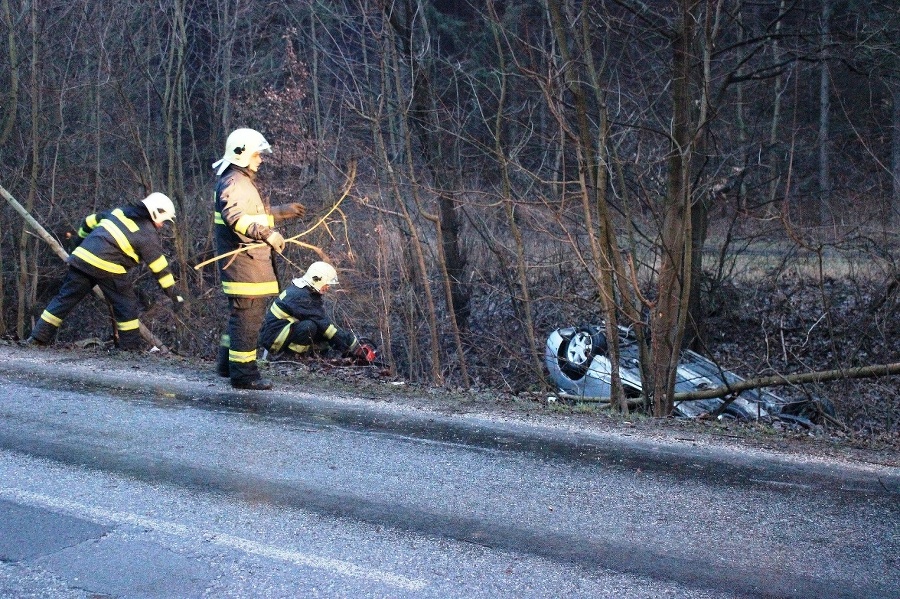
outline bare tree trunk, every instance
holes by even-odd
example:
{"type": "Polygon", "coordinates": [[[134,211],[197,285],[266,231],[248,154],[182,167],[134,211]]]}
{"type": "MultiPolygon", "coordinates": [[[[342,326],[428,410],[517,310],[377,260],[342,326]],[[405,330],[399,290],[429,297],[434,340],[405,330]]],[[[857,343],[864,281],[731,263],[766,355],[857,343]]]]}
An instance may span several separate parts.
{"type": "MultiPolygon", "coordinates": [[[[736,72],[738,82],[735,86],[735,119],[737,130],[738,141],[741,148],[745,148],[748,141],[748,130],[744,107],[745,99],[745,85],[742,80],[743,76],[743,67],[739,67],[736,72]]],[[[736,17],[738,43],[743,43],[745,38],[744,11],[744,6],[741,2],[736,9],[736,17]]],[[[747,186],[743,178],[738,190],[738,196],[737,209],[742,212],[747,212],[747,186]]]]}
{"type": "MultiPolygon", "coordinates": [[[[30,84],[31,90],[31,166],[25,210],[32,212],[37,194],[38,178],[40,171],[40,143],[39,126],[41,95],[39,83],[39,47],[40,37],[37,19],[38,11],[38,1],[34,0],[31,5],[30,26],[32,35],[31,72],[30,84]]],[[[25,338],[26,323],[35,293],[36,257],[27,227],[22,227],[18,245],[19,271],[17,290],[17,316],[16,331],[19,338],[25,338]]]]}
{"type": "MultiPolygon", "coordinates": [[[[585,55],[591,52],[587,15],[581,15],[581,33],[570,38],[564,15],[564,9],[559,0],[547,0],[547,8],[562,63],[562,68],[566,86],[574,98],[576,124],[573,136],[578,160],[585,233],[589,240],[593,262],[598,274],[590,273],[596,282],[603,309],[610,363],[618,364],[619,359],[617,310],[612,253],[616,251],[606,196],[607,188],[607,174],[605,160],[600,165],[594,146],[606,147],[605,126],[601,126],[597,140],[593,136],[585,88],[581,82],[583,75],[576,71],[576,64],[569,49],[570,42],[580,43],[579,52],[585,55]],[[598,230],[594,231],[595,211],[598,230]]],[[[618,370],[614,368],[611,373],[611,392],[612,404],[627,412],[623,388],[618,370]]],[[[587,72],[588,79],[599,85],[596,70],[589,61],[584,67],[587,72]]],[[[606,121],[603,111],[602,97],[598,97],[602,123],[606,121]]],[[[588,10],[587,2],[583,0],[582,11],[588,10]]]]}
{"type": "MultiPolygon", "coordinates": [[[[786,87],[783,76],[780,71],[773,80],[772,114],[770,123],[767,153],[767,163],[771,170],[768,199],[765,210],[768,217],[778,214],[777,203],[778,192],[781,180],[781,158],[777,149],[782,97],[786,87]]],[[[779,37],[782,27],[782,17],[786,9],[785,4],[786,0],[781,0],[779,6],[779,14],[775,26],[775,34],[771,45],[772,49],[773,63],[779,63],[781,59],[781,54],[779,37]]]]}
{"type": "Polygon", "coordinates": [[[819,220],[821,225],[826,225],[831,219],[831,192],[829,150],[830,133],[829,129],[830,117],[830,85],[829,70],[830,22],[832,6],[830,0],[822,0],[821,31],[821,41],[819,107],[819,137],[818,141],[819,151],[819,169],[818,178],[820,199],[819,208],[819,220]]]}
{"type": "Polygon", "coordinates": [[[219,63],[216,72],[216,85],[214,89],[214,101],[222,103],[218,107],[221,114],[221,125],[223,132],[218,135],[226,135],[232,130],[232,84],[233,58],[236,33],[239,29],[240,3],[236,0],[220,0],[216,3],[220,10],[217,15],[215,36],[219,41],[219,63]]]}
{"type": "Polygon", "coordinates": [[[892,96],[892,131],[891,140],[892,166],[891,170],[892,176],[892,200],[886,222],[900,227],[900,81],[895,79],[890,81],[892,96]]]}
{"type": "Polygon", "coordinates": [[[515,215],[516,204],[514,200],[503,131],[503,125],[508,86],[506,56],[499,34],[500,25],[493,0],[489,0],[488,7],[494,24],[493,33],[499,63],[500,91],[493,131],[495,157],[499,164],[502,184],[502,197],[507,219],[515,246],[515,260],[519,291],[521,295],[521,312],[524,318],[524,327],[531,367],[537,379],[541,378],[543,374],[542,356],[536,338],[528,279],[528,273],[523,236],[515,215]]]}
{"type": "Polygon", "coordinates": [[[691,282],[691,198],[690,169],[692,161],[692,130],[690,84],[692,65],[692,42],[694,34],[694,21],[692,12],[697,0],[679,0],[679,23],[673,33],[672,116],[671,147],[668,162],[668,187],[661,233],[661,247],[657,302],[652,315],[651,355],[653,362],[653,387],[654,416],[665,417],[671,415],[674,406],[673,397],[676,372],[679,359],[691,282]]]}
{"type": "Polygon", "coordinates": [[[0,148],[5,145],[16,123],[18,109],[19,89],[19,73],[18,52],[14,25],[9,5],[9,0],[1,0],[0,7],[2,21],[7,30],[8,54],[10,74],[10,86],[6,96],[6,101],[3,107],[3,124],[0,130],[0,148]]]}
{"type": "MultiPolygon", "coordinates": [[[[182,222],[187,222],[184,211],[186,203],[185,198],[184,171],[182,162],[184,121],[186,108],[185,53],[187,38],[183,0],[176,0],[171,4],[172,13],[168,46],[170,54],[169,66],[166,78],[166,89],[164,105],[166,130],[167,162],[167,191],[182,216],[182,222]]],[[[186,226],[175,227],[175,256],[181,273],[191,272],[186,266],[188,262],[186,249],[192,229],[186,226]]],[[[176,347],[180,347],[183,330],[179,327],[176,331],[176,347]]],[[[148,173],[147,180],[152,181],[152,173],[148,173]]]]}
{"type": "MultiPolygon", "coordinates": [[[[0,5],[0,17],[7,31],[7,40],[8,46],[7,53],[9,68],[10,84],[2,110],[3,121],[0,130],[0,157],[6,152],[4,149],[17,121],[19,93],[19,74],[18,51],[13,20],[8,0],[1,0],[0,5]]],[[[0,243],[0,336],[5,335],[7,331],[5,315],[6,311],[6,287],[2,274],[6,271],[4,263],[4,253],[0,243]]]]}
{"type": "MultiPolygon", "coordinates": [[[[381,106],[378,110],[370,109],[372,116],[370,122],[376,147],[402,219],[408,229],[412,241],[411,248],[422,289],[425,296],[425,313],[429,324],[431,356],[430,364],[433,381],[437,384],[443,384],[442,364],[436,310],[429,279],[423,244],[417,227],[408,210],[394,169],[391,164],[390,157],[378,118],[381,113],[381,106]]],[[[403,105],[399,95],[402,88],[396,54],[393,49],[392,40],[388,39],[387,56],[382,61],[382,92],[379,98],[385,103],[390,81],[394,83],[394,90],[397,105],[403,105]]]]}
{"type": "Polygon", "coordinates": [[[417,17],[427,26],[420,0],[415,0],[415,10],[411,1],[406,2],[403,16],[407,22],[401,22],[401,16],[394,7],[385,5],[384,14],[403,43],[404,52],[412,71],[412,97],[406,116],[408,122],[406,147],[411,175],[413,174],[413,147],[409,137],[410,131],[415,130],[424,162],[434,184],[438,207],[438,215],[430,214],[418,198],[417,186],[413,185],[413,194],[421,214],[435,225],[437,237],[438,261],[448,306],[448,316],[456,345],[461,379],[464,388],[470,385],[461,333],[466,327],[470,311],[470,293],[467,288],[465,273],[466,259],[460,248],[461,225],[456,210],[456,199],[441,150],[441,141],[438,136],[439,127],[435,113],[437,102],[431,82],[428,62],[421,59],[411,45],[412,20],[417,17]]]}
{"type": "Polygon", "coordinates": [[[407,117],[418,138],[424,162],[432,178],[437,197],[440,237],[451,294],[451,309],[458,328],[462,330],[467,328],[471,300],[465,277],[466,258],[461,249],[461,224],[457,212],[452,179],[448,172],[447,159],[443,154],[438,133],[440,129],[435,112],[437,102],[431,80],[432,76],[427,54],[421,56],[408,43],[412,34],[412,19],[419,18],[424,27],[428,26],[421,0],[414,0],[405,2],[405,23],[401,23],[399,14],[393,8],[385,7],[385,14],[392,26],[404,42],[405,53],[412,69],[412,99],[407,117]]]}
{"type": "MultiPolygon", "coordinates": [[[[702,301],[700,284],[703,274],[703,253],[708,233],[711,206],[714,200],[714,191],[708,185],[706,190],[692,196],[691,221],[691,241],[690,280],[694,283],[690,286],[685,335],[688,347],[699,350],[706,345],[706,316],[702,301]]],[[[708,132],[705,128],[711,111],[710,82],[712,78],[712,54],[715,47],[719,29],[719,13],[713,11],[711,3],[703,13],[704,22],[702,41],[699,92],[696,126],[697,134],[693,154],[706,156],[709,152],[708,132]]],[[[693,169],[689,167],[689,175],[693,175],[693,169]]]]}
{"type": "MultiPolygon", "coordinates": [[[[392,338],[392,317],[391,319],[394,292],[394,278],[399,270],[393,263],[389,244],[386,235],[379,234],[376,258],[376,265],[378,276],[378,301],[380,308],[377,315],[379,332],[381,333],[381,346],[379,355],[386,363],[391,374],[396,373],[396,367],[393,355],[392,338]]],[[[387,228],[383,219],[379,219],[378,223],[375,228],[376,232],[384,232],[387,228]]]]}

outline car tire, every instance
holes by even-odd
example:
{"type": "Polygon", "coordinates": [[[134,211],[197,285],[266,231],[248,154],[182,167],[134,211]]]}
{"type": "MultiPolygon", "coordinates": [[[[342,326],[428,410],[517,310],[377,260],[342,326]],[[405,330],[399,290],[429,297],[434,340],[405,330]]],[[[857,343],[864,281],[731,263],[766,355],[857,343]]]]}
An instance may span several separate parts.
{"type": "Polygon", "coordinates": [[[560,369],[564,375],[573,380],[579,380],[585,376],[596,353],[595,337],[589,327],[580,327],[560,344],[557,356],[560,369]]]}

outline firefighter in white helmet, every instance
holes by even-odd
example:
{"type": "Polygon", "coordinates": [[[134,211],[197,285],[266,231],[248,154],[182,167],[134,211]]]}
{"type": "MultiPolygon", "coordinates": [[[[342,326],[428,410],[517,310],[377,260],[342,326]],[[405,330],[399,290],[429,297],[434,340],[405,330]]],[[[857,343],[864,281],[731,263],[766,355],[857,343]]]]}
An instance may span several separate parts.
{"type": "Polygon", "coordinates": [[[219,347],[217,371],[221,376],[230,377],[233,388],[270,389],[272,384],[260,376],[256,361],[257,338],[269,298],[280,293],[275,269],[273,250],[280,254],[285,246],[285,239],[274,227],[276,221],[301,217],[305,214],[305,207],[298,203],[270,206],[257,187],[255,178],[265,153],[271,153],[271,147],[262,134],[253,129],[238,128],[228,136],[223,157],[212,165],[217,175],[214,215],[217,254],[224,254],[263,241],[266,245],[242,251],[219,261],[222,287],[229,304],[229,319],[219,347]]]}
{"type": "Polygon", "coordinates": [[[184,300],[176,291],[175,280],[167,259],[163,254],[159,231],[165,223],[175,219],[174,203],[165,195],[157,192],[151,194],[136,204],[113,209],[106,212],[92,214],[85,218],[78,232],[79,243],[67,260],[69,268],[59,291],[43,312],[32,330],[27,343],[34,345],[47,345],[53,342],[64,319],[95,285],[101,289],[112,308],[117,334],[119,348],[127,350],[141,349],[143,343],[140,335],[139,306],[128,271],[142,262],[146,263],[162,289],[173,300],[175,310],[179,309],[184,300]]]}
{"type": "Polygon", "coordinates": [[[272,353],[291,352],[302,354],[315,345],[327,344],[363,362],[370,363],[376,359],[376,350],[370,343],[362,342],[351,332],[338,328],[327,315],[324,306],[323,296],[334,285],[338,284],[337,274],[334,267],[324,261],[312,263],[302,277],[294,279],[291,285],[275,300],[267,313],[259,337],[259,344],[272,353]]]}

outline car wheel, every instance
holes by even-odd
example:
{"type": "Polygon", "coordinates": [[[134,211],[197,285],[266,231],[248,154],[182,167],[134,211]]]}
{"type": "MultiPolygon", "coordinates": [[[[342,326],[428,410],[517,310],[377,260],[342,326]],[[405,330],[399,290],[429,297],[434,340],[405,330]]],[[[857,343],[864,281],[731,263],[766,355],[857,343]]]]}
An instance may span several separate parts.
{"type": "Polygon", "coordinates": [[[590,330],[586,328],[580,328],[570,337],[561,343],[558,352],[559,365],[562,372],[571,379],[578,380],[585,375],[595,354],[594,347],[594,341],[590,330]]]}

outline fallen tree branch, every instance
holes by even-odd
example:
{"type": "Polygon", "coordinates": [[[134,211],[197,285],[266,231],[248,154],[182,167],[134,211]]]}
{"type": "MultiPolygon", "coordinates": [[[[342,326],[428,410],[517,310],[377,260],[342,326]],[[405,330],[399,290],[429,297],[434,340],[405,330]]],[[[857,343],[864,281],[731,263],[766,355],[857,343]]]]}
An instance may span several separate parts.
{"type": "MultiPolygon", "coordinates": [[[[610,404],[610,397],[589,396],[574,394],[566,392],[557,392],[555,395],[560,398],[565,400],[604,404],[610,404]]],[[[636,398],[625,398],[629,408],[641,407],[644,403],[643,397],[636,398]]]]}
{"type": "Polygon", "coordinates": [[[723,397],[739,393],[748,390],[776,386],[783,386],[807,383],[818,383],[836,380],[868,378],[896,375],[900,374],[900,362],[888,364],[876,365],[846,369],[841,369],[807,372],[784,375],[774,375],[748,379],[710,389],[696,391],[675,393],[672,401],[688,401],[723,397]]]}
{"type": "MultiPolygon", "coordinates": [[[[17,213],[19,213],[29,226],[36,232],[39,237],[49,245],[56,255],[60,257],[63,261],[67,261],[69,255],[54,237],[35,219],[28,212],[6,189],[0,186],[0,193],[17,213]]],[[[168,348],[141,322],[138,328],[143,339],[152,345],[156,346],[161,352],[168,353],[168,348]]],[[[95,296],[105,302],[107,301],[101,290],[96,285],[93,289],[95,296]]]]}

